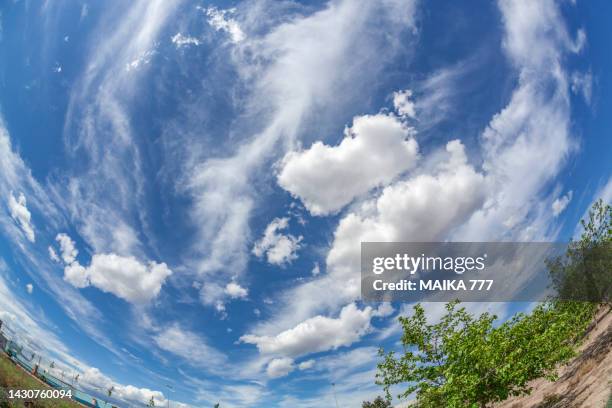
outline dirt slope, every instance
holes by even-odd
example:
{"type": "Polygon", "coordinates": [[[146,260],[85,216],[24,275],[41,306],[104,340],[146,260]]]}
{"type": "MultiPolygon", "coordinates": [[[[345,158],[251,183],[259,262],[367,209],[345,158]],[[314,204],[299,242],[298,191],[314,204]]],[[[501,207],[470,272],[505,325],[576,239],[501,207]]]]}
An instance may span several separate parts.
{"type": "Polygon", "coordinates": [[[607,309],[597,315],[597,324],[591,328],[579,350],[579,355],[567,365],[559,369],[559,378],[555,383],[542,379],[531,382],[533,389],[531,395],[509,399],[494,406],[498,408],[605,408],[609,399],[612,389],[612,312],[607,309]]]}

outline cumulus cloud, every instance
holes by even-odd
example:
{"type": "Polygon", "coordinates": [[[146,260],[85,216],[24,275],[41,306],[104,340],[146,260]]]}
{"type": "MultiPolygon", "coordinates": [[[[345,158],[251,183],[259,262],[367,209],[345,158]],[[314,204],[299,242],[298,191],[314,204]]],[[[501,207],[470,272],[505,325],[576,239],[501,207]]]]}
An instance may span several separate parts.
{"type": "Polygon", "coordinates": [[[251,334],[244,335],[240,339],[243,343],[255,344],[261,353],[284,356],[293,358],[310,353],[326,351],[350,345],[359,339],[370,330],[370,322],[372,317],[387,315],[387,309],[379,311],[368,306],[362,310],[358,309],[356,305],[352,303],[343,308],[337,318],[332,318],[319,315],[306,320],[291,329],[282,332],[274,336],[259,336],[251,334]]]}
{"type": "MultiPolygon", "coordinates": [[[[153,390],[146,388],[142,388],[131,385],[126,385],[117,383],[103,373],[96,367],[85,367],[79,374],[79,384],[83,387],[90,390],[95,390],[99,392],[100,388],[107,390],[113,387],[112,397],[130,404],[141,405],[153,398],[156,406],[163,406],[167,403],[167,399],[161,391],[153,390]]],[[[183,405],[179,403],[173,403],[173,405],[183,405]]]]}
{"type": "Polygon", "coordinates": [[[395,109],[399,115],[409,118],[415,118],[416,114],[416,106],[412,98],[412,90],[404,90],[400,91],[394,92],[393,97],[393,104],[395,109]]]}
{"type": "Polygon", "coordinates": [[[568,193],[554,200],[551,206],[552,211],[554,216],[556,217],[562,213],[572,199],[573,195],[573,191],[569,191],[568,193]]]}
{"type": "Polygon", "coordinates": [[[341,219],[334,235],[334,240],[327,257],[327,269],[333,275],[344,279],[353,277],[352,284],[358,285],[360,242],[373,241],[387,242],[400,241],[434,241],[443,239],[453,228],[466,221],[474,211],[483,204],[486,194],[484,176],[478,172],[468,163],[464,148],[460,141],[455,140],[448,143],[440,161],[430,173],[419,174],[386,187],[379,196],[365,203],[358,209],[349,213],[341,219]]]}
{"type": "MultiPolygon", "coordinates": [[[[75,243],[67,234],[63,233],[58,233],[55,240],[59,243],[60,247],[60,253],[63,260],[65,264],[70,264],[74,262],[78,254],[78,250],[76,248],[75,243]]],[[[50,249],[51,258],[54,259],[53,255],[57,256],[54,250],[51,246],[50,249]]]]}
{"type": "Polygon", "coordinates": [[[65,280],[77,287],[94,286],[103,291],[111,293],[131,303],[146,303],[158,295],[165,280],[172,272],[165,263],[159,263],[152,261],[147,264],[142,263],[133,257],[111,254],[93,254],[89,267],[84,267],[75,262],[65,267],[65,280]]]}
{"type": "Polygon", "coordinates": [[[276,265],[284,265],[289,263],[297,258],[297,252],[300,247],[300,243],[303,238],[302,236],[296,237],[290,234],[283,234],[279,232],[288,228],[289,219],[285,217],[283,218],[276,218],[267,226],[261,239],[256,242],[252,250],[253,254],[260,258],[265,255],[268,263],[276,265]]]}
{"type": "Polygon", "coordinates": [[[61,257],[65,264],[64,273],[64,280],[78,288],[93,286],[105,292],[111,293],[129,302],[139,304],[146,303],[158,295],[165,280],[172,272],[165,263],[159,263],[152,261],[147,264],[143,264],[135,258],[130,256],[122,256],[111,253],[107,254],[93,254],[89,266],[85,267],[76,260],[78,253],[73,240],[66,234],[60,233],[56,238],[60,246],[61,257]]]}
{"type": "Polygon", "coordinates": [[[224,292],[231,298],[243,298],[247,297],[248,293],[248,290],[242,287],[238,284],[234,282],[231,282],[226,285],[224,292]]]}
{"type": "Polygon", "coordinates": [[[469,164],[464,146],[457,139],[449,142],[443,150],[435,151],[425,159],[420,169],[409,176],[395,181],[371,198],[354,207],[341,218],[335,231],[332,244],[326,258],[326,274],[291,289],[283,294],[281,305],[271,321],[261,323],[256,330],[259,335],[278,333],[279,328],[289,329],[324,311],[334,311],[359,297],[360,243],[367,241],[432,241],[443,240],[454,230],[469,220],[473,213],[482,206],[486,198],[487,188],[486,178],[469,164]]]}
{"type": "Polygon", "coordinates": [[[286,358],[278,358],[271,360],[267,367],[266,371],[267,375],[271,378],[276,378],[283,377],[287,375],[294,370],[294,363],[293,359],[284,357],[286,358]]]}
{"type": "Polygon", "coordinates": [[[224,10],[212,6],[205,9],[199,8],[206,14],[208,23],[216,30],[226,32],[229,36],[232,42],[237,43],[243,41],[246,37],[239,24],[231,15],[235,13],[235,8],[224,10]]]}
{"type": "Polygon", "coordinates": [[[88,278],[88,273],[87,269],[77,262],[75,262],[65,266],[64,271],[64,280],[72,285],[77,288],[84,288],[89,286],[90,282],[88,278]]]}
{"type": "Polygon", "coordinates": [[[278,178],[279,185],[296,197],[300,198],[312,215],[326,215],[336,212],[356,198],[375,187],[387,184],[400,174],[414,167],[418,154],[418,146],[413,137],[413,130],[392,114],[363,115],[353,119],[353,127],[346,129],[343,140],[336,146],[330,146],[316,141],[309,149],[289,153],[283,158],[278,178]]]}
{"type": "Polygon", "coordinates": [[[21,192],[16,199],[11,191],[9,197],[8,204],[10,215],[20,228],[26,237],[31,242],[35,242],[35,233],[31,221],[31,214],[27,207],[26,196],[21,192]]]}

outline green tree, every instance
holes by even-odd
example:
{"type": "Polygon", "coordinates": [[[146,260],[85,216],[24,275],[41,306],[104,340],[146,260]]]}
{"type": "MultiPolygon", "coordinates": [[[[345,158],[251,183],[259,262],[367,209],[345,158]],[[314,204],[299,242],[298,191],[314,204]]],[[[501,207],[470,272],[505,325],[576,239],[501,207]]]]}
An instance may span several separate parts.
{"type": "Polygon", "coordinates": [[[385,399],[380,396],[378,396],[374,401],[370,402],[368,401],[364,401],[362,405],[362,408],[389,408],[392,406],[390,401],[389,401],[385,399]]]}
{"type": "Polygon", "coordinates": [[[558,294],[558,298],[562,300],[578,300],[611,304],[612,300],[612,234],[612,206],[604,204],[602,200],[598,200],[591,209],[586,219],[581,220],[583,231],[580,240],[571,242],[565,254],[549,261],[548,266],[553,285],[558,294]]]}
{"type": "Polygon", "coordinates": [[[483,408],[494,402],[504,400],[511,396],[531,392],[527,382],[543,376],[555,380],[555,367],[575,355],[575,347],[593,318],[597,302],[564,301],[564,299],[609,300],[610,279],[606,279],[612,269],[610,254],[612,209],[599,200],[593,207],[583,224],[584,232],[580,240],[571,243],[564,257],[552,261],[549,266],[554,285],[560,294],[558,298],[539,305],[529,314],[520,313],[502,324],[493,325],[497,317],[486,312],[476,318],[455,302],[446,304],[446,313],[437,323],[428,323],[424,307],[416,304],[412,316],[398,318],[404,331],[401,339],[403,353],[379,351],[383,360],[378,366],[377,383],[383,386],[388,400],[391,400],[390,387],[406,383],[405,390],[398,395],[400,399],[415,395],[418,408],[457,407],[483,408]]]}
{"type": "Polygon", "coordinates": [[[387,398],[391,399],[390,386],[407,383],[406,389],[397,396],[402,399],[416,393],[418,407],[485,407],[492,402],[504,400],[510,396],[529,392],[528,381],[541,377],[555,378],[554,369],[558,363],[566,361],[574,355],[574,341],[578,339],[577,334],[584,330],[589,323],[592,313],[577,303],[567,303],[561,308],[552,303],[539,305],[530,315],[518,314],[510,320],[496,327],[492,325],[497,317],[486,312],[476,317],[459,307],[457,301],[446,304],[447,312],[438,323],[428,323],[423,306],[417,304],[411,317],[399,317],[403,330],[402,343],[404,351],[400,357],[393,352],[385,353],[381,350],[384,360],[378,365],[377,382],[384,386],[387,398]]]}

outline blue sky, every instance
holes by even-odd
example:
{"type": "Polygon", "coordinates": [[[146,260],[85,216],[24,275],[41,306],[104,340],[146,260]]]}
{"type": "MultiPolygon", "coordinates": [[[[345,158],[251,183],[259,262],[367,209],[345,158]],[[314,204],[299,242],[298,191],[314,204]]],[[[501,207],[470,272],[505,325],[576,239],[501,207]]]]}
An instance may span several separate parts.
{"type": "MultiPolygon", "coordinates": [[[[115,386],[117,399],[133,405],[150,400],[195,406],[252,407],[297,407],[334,406],[332,382],[341,406],[356,406],[382,392],[374,383],[378,347],[394,348],[399,338],[396,316],[410,311],[407,304],[365,304],[359,301],[359,250],[361,241],[566,241],[576,233],[577,222],[596,198],[612,201],[611,132],[612,89],[609,16],[611,5],[604,1],[432,1],[405,0],[304,2],[281,1],[209,2],[184,0],[90,1],[4,1],[0,5],[0,318],[66,370],[80,373],[83,388],[115,386]]],[[[503,317],[525,306],[497,303],[469,305],[472,311],[492,310],[503,317]]],[[[432,318],[440,313],[441,304],[426,306],[432,318]]]]}

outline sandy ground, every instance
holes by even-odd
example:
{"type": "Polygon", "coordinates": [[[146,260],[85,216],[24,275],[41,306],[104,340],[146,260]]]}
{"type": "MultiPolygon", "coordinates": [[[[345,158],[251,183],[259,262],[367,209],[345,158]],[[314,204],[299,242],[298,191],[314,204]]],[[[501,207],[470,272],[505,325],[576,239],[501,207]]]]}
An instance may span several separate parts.
{"type": "Polygon", "coordinates": [[[597,315],[598,323],[589,332],[579,350],[579,355],[567,365],[559,369],[559,379],[555,382],[540,379],[530,383],[533,388],[531,395],[509,399],[494,406],[498,408],[605,408],[612,390],[612,312],[606,310],[601,312],[597,315]]]}

